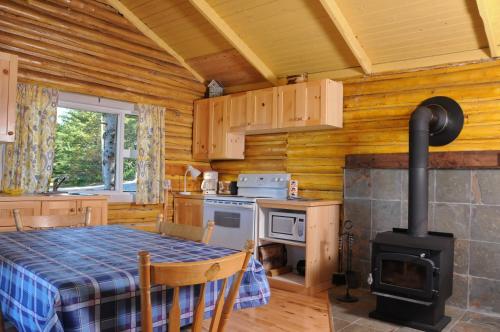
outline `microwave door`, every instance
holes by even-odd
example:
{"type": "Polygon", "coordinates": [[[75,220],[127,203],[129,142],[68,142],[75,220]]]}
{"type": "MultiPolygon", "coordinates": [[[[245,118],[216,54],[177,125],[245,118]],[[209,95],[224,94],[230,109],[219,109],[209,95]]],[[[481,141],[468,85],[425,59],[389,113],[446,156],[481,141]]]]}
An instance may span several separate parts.
{"type": "Polygon", "coordinates": [[[294,231],[295,227],[295,218],[291,217],[279,216],[273,216],[271,227],[271,233],[274,237],[286,239],[293,239],[294,231]]]}

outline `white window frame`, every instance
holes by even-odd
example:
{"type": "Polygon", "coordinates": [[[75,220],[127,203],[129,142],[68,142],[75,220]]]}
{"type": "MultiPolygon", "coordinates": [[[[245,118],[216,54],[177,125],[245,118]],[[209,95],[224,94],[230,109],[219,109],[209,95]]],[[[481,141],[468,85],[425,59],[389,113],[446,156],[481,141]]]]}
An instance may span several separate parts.
{"type": "Polygon", "coordinates": [[[131,155],[130,150],[125,153],[124,144],[125,115],[136,115],[134,104],[127,102],[113,100],[94,96],[65,92],[60,92],[59,95],[58,107],[85,111],[89,111],[101,113],[109,113],[118,115],[117,131],[116,167],[115,182],[115,186],[114,190],[78,190],[78,192],[84,192],[108,195],[111,202],[132,202],[135,198],[135,193],[131,192],[123,192],[123,163],[125,155],[131,155]]]}

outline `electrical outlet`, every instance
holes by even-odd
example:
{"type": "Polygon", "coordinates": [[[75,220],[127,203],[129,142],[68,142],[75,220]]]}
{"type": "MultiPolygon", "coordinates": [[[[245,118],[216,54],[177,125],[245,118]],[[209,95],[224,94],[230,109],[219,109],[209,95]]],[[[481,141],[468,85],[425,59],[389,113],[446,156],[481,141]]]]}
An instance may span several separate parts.
{"type": "Polygon", "coordinates": [[[171,190],[172,186],[171,188],[171,181],[172,180],[168,179],[164,181],[164,189],[166,189],[171,190]]]}

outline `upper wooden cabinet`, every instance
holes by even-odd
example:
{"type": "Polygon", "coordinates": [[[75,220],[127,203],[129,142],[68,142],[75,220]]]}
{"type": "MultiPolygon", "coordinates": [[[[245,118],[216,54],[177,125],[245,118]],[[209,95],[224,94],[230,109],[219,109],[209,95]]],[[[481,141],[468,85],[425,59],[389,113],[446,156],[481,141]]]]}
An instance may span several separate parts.
{"type": "Polygon", "coordinates": [[[209,145],[208,156],[210,160],[219,159],[244,159],[244,152],[245,136],[244,132],[229,132],[229,116],[230,96],[210,98],[209,109],[209,145]]]}
{"type": "Polygon", "coordinates": [[[247,100],[247,92],[242,92],[244,93],[239,93],[228,96],[229,97],[228,104],[228,123],[230,132],[245,132],[247,125],[247,109],[248,105],[247,100]]]}
{"type": "Polygon", "coordinates": [[[277,128],[277,88],[268,88],[259,90],[251,91],[247,93],[247,122],[246,131],[257,131],[273,129],[277,128]]]}
{"type": "MultiPolygon", "coordinates": [[[[230,96],[219,97],[195,101],[194,106],[193,145],[193,159],[198,160],[231,159],[244,159],[244,132],[240,131],[230,131],[231,115],[230,117],[231,104],[231,100],[230,96]]],[[[239,113],[235,111],[233,119],[233,123],[239,123],[235,118],[239,113]]],[[[233,129],[237,128],[236,124],[233,129]]],[[[237,110],[237,107],[232,108],[237,110]]]]}
{"type": "Polygon", "coordinates": [[[12,55],[0,52],[0,142],[14,142],[15,136],[16,107],[17,77],[18,58],[16,55],[12,55]]]}
{"type": "Polygon", "coordinates": [[[342,128],[342,113],[343,109],[342,98],[342,84],[326,79],[323,80],[278,87],[278,128],[291,129],[319,129],[331,127],[342,128]]]}
{"type": "Polygon", "coordinates": [[[264,133],[335,128],[342,128],[343,116],[343,91],[342,84],[328,79],[258,90],[195,101],[194,106],[193,147],[193,159],[198,160],[231,159],[244,159],[244,135],[264,133]]]}
{"type": "Polygon", "coordinates": [[[204,99],[194,102],[194,111],[193,134],[193,159],[200,161],[207,161],[208,159],[209,121],[209,99],[204,99]]]}

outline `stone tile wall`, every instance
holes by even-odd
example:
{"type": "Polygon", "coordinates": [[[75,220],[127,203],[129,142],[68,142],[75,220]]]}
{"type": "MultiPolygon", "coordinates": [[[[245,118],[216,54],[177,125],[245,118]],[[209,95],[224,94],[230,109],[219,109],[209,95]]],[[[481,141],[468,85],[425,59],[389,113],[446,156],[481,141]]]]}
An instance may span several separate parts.
{"type": "MultiPolygon", "coordinates": [[[[429,228],[434,231],[449,232],[455,234],[454,291],[448,303],[463,308],[500,314],[500,170],[431,170],[429,178],[429,228]]],[[[377,232],[390,230],[394,227],[407,228],[408,194],[408,170],[388,169],[345,169],[344,205],[345,219],[353,220],[356,239],[353,252],[353,267],[360,272],[364,281],[370,269],[370,240],[374,238],[377,232]]]]}

